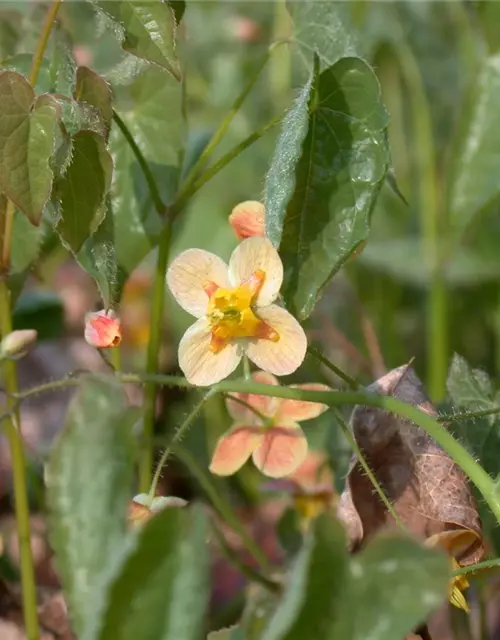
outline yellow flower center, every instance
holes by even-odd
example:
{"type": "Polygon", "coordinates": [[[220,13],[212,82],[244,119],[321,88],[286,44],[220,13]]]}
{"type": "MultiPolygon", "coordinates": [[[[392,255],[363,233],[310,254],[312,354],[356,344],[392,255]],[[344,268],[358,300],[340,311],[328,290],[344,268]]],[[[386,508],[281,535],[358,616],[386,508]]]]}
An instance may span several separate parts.
{"type": "Polygon", "coordinates": [[[233,338],[260,338],[275,341],[279,341],[279,335],[273,328],[256,316],[251,306],[264,281],[265,273],[261,270],[256,270],[248,280],[238,287],[231,289],[220,288],[214,283],[209,281],[205,284],[204,288],[210,299],[207,312],[207,316],[212,329],[211,350],[216,353],[222,350],[233,338]]]}

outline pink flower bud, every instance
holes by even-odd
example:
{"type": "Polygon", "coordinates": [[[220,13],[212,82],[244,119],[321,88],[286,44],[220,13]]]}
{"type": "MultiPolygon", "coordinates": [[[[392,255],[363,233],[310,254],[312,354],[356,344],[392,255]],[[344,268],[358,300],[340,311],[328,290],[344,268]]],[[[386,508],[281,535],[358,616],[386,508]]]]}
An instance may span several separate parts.
{"type": "Polygon", "coordinates": [[[28,329],[24,330],[17,330],[10,333],[4,337],[0,344],[0,357],[13,359],[23,357],[31,347],[35,344],[38,335],[36,330],[32,329],[28,329]]]}
{"type": "Polygon", "coordinates": [[[85,330],[85,340],[91,345],[97,348],[102,348],[115,347],[119,345],[121,341],[121,330],[120,321],[112,310],[107,311],[102,310],[97,312],[88,313],[86,317],[85,330]]]}
{"type": "Polygon", "coordinates": [[[235,16],[231,22],[231,29],[233,37],[240,42],[251,43],[259,41],[262,36],[262,30],[258,23],[248,17],[242,16],[235,16]]]}
{"type": "Polygon", "coordinates": [[[229,221],[233,228],[239,240],[254,236],[265,236],[265,212],[264,205],[257,201],[246,201],[237,205],[232,211],[229,217],[229,221]]]}

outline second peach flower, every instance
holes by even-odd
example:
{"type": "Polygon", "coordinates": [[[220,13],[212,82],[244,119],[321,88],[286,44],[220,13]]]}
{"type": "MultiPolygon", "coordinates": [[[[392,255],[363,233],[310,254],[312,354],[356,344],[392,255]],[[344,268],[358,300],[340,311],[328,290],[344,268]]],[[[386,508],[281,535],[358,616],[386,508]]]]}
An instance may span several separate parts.
{"type": "MultiPolygon", "coordinates": [[[[218,440],[209,469],[213,474],[225,476],[233,474],[252,456],[253,462],[262,473],[273,478],[280,478],[292,473],[302,464],[307,455],[308,449],[307,439],[298,423],[318,416],[329,408],[325,404],[277,398],[252,394],[235,393],[230,395],[226,401],[227,409],[234,421],[232,428],[218,440]]],[[[260,370],[252,375],[254,382],[272,385],[280,385],[275,377],[260,370]]],[[[321,391],[331,390],[327,385],[312,383],[291,386],[297,389],[321,391]]]]}

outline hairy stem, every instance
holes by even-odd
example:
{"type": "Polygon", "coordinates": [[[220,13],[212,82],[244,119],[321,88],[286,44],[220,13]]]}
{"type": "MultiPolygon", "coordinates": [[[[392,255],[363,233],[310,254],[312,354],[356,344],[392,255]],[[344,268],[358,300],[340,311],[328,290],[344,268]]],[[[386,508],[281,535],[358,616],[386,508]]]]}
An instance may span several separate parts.
{"type": "Polygon", "coordinates": [[[349,427],[345,421],[341,413],[337,408],[333,408],[334,415],[353,451],[376,492],[387,509],[394,519],[396,523],[404,532],[406,529],[399,516],[377,480],[356,440],[349,427]]]}
{"type": "Polygon", "coordinates": [[[358,389],[360,386],[358,382],[353,378],[344,372],[314,347],[309,346],[307,351],[312,357],[332,371],[335,375],[345,382],[346,382],[349,387],[354,390],[358,389]]]}
{"type": "MultiPolygon", "coordinates": [[[[468,452],[448,431],[440,422],[414,406],[392,397],[367,392],[363,390],[339,391],[313,391],[281,386],[267,385],[241,379],[220,382],[212,387],[213,392],[232,393],[247,393],[326,404],[330,406],[353,405],[371,406],[386,410],[408,419],[415,423],[427,432],[448,454],[462,469],[479,490],[497,519],[500,523],[500,504],[497,498],[493,480],[468,452]]],[[[117,378],[125,383],[146,383],[150,385],[161,385],[193,388],[184,378],[180,377],[156,374],[136,374],[118,373],[117,378]]],[[[17,398],[24,398],[31,394],[33,390],[16,395],[17,398]]],[[[54,387],[49,382],[45,389],[54,387]]]]}
{"type": "Polygon", "coordinates": [[[151,485],[149,493],[150,498],[155,498],[157,487],[163,468],[172,452],[173,447],[182,439],[200,411],[205,403],[212,394],[212,391],[208,391],[195,406],[178,429],[175,434],[170,443],[163,453],[157,466],[151,485]]]}

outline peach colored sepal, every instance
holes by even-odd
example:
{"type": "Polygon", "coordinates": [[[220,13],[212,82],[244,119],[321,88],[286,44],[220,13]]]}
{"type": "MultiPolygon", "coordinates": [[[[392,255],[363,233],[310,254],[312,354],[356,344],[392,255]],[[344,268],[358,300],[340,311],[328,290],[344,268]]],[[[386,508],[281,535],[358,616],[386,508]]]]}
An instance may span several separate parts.
{"type": "Polygon", "coordinates": [[[265,235],[265,211],[264,206],[261,202],[255,201],[244,201],[234,207],[229,217],[229,221],[236,235],[239,240],[255,236],[261,237],[265,235]]]}

